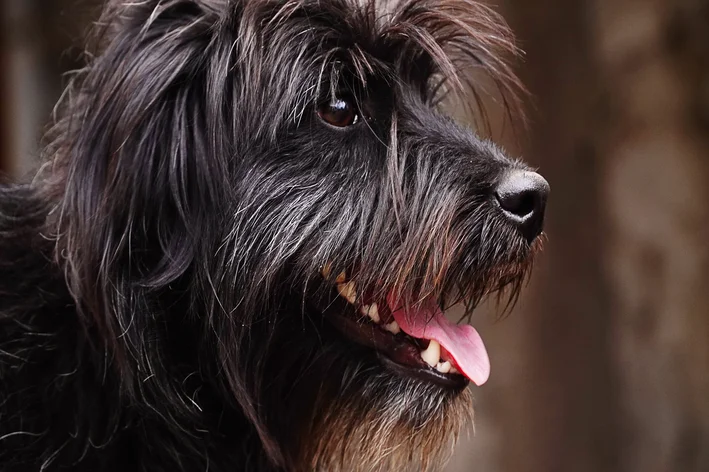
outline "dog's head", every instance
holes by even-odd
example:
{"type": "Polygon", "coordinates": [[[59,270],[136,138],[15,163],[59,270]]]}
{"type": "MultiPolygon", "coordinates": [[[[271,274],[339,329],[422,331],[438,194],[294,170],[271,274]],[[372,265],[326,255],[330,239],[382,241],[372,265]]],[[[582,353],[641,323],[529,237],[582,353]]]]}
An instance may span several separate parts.
{"type": "Polygon", "coordinates": [[[515,51],[509,32],[496,14],[472,0],[401,0],[396,2],[343,0],[147,0],[139,2],[110,2],[103,19],[102,50],[77,80],[52,149],[56,156],[53,174],[60,203],[53,216],[58,230],[58,254],[79,307],[104,338],[128,394],[158,402],[160,397],[190,399],[170,402],[175,424],[204,416],[198,395],[185,391],[184,374],[195,373],[219,401],[241,411],[271,462],[295,469],[353,470],[353,459],[365,470],[401,470],[407,462],[422,467],[438,463],[471,411],[466,382],[485,383],[489,372],[487,353],[474,328],[447,321],[443,310],[462,303],[469,312],[486,295],[503,292],[512,301],[527,274],[541,229],[547,185],[543,179],[440,111],[446,97],[458,97],[457,105],[481,102],[475,73],[484,72],[503,97],[513,98],[518,83],[503,57],[515,51]]]}

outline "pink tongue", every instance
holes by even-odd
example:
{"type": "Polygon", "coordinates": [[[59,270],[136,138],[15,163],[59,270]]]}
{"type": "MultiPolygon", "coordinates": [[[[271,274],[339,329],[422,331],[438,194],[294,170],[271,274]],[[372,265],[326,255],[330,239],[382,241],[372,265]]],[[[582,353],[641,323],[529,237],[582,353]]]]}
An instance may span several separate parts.
{"type": "Polygon", "coordinates": [[[490,373],[490,362],[486,349],[478,332],[471,325],[458,325],[448,320],[437,305],[412,309],[408,312],[402,308],[396,309],[400,304],[390,295],[387,301],[394,318],[402,330],[407,334],[415,338],[436,340],[452,357],[462,374],[479,386],[486,382],[490,373]]]}

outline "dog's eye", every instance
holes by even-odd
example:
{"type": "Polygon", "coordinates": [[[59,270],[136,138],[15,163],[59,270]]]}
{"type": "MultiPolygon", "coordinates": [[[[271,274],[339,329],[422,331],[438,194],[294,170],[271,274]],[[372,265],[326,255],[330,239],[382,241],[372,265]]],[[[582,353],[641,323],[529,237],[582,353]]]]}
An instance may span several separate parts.
{"type": "Polygon", "coordinates": [[[351,99],[336,97],[329,102],[322,104],[318,107],[318,114],[321,119],[332,126],[339,127],[346,127],[355,124],[359,121],[359,116],[351,99]]]}

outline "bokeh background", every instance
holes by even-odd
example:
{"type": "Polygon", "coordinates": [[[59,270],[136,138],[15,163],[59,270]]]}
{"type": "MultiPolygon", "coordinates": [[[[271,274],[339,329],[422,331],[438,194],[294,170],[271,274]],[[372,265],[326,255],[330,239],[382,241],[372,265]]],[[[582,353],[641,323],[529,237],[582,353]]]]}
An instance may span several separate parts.
{"type": "MultiPolygon", "coordinates": [[[[552,186],[547,223],[548,242],[530,284],[512,315],[501,320],[482,309],[475,321],[488,345],[494,367],[489,383],[476,391],[476,425],[458,448],[448,472],[709,472],[709,0],[497,0],[495,7],[506,16],[526,54],[517,69],[533,95],[528,104],[529,133],[515,140],[499,126],[495,134],[511,151],[539,168],[552,186]]],[[[0,172],[25,177],[36,167],[40,138],[65,81],[62,74],[81,64],[81,39],[97,10],[88,0],[0,0],[0,172]]]]}

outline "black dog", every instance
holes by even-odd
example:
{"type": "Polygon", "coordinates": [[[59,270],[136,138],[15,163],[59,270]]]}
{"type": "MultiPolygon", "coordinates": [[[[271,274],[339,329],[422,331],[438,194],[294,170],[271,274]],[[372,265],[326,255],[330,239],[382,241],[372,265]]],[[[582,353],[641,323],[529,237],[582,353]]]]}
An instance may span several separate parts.
{"type": "Polygon", "coordinates": [[[515,51],[508,30],[494,13],[471,0],[401,0],[387,3],[350,0],[127,0],[108,2],[96,40],[100,48],[66,92],[44,166],[30,185],[0,187],[0,471],[325,471],[424,470],[441,468],[459,431],[471,415],[468,380],[481,385],[489,374],[488,356],[474,328],[446,321],[441,310],[463,301],[469,311],[490,292],[517,296],[538,244],[548,186],[542,178],[439,112],[442,97],[472,92],[466,103],[480,101],[471,84],[471,69],[484,70],[506,97],[513,97],[519,83],[501,57],[515,51]]]}

